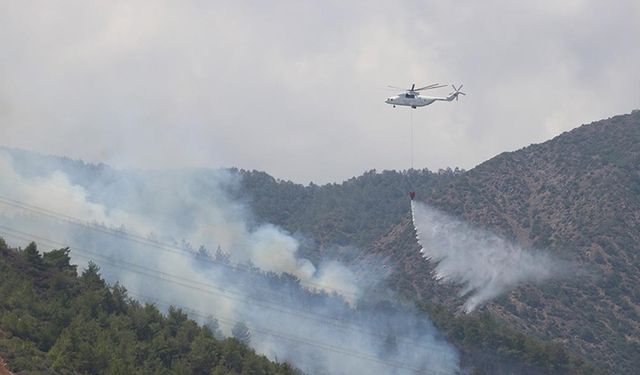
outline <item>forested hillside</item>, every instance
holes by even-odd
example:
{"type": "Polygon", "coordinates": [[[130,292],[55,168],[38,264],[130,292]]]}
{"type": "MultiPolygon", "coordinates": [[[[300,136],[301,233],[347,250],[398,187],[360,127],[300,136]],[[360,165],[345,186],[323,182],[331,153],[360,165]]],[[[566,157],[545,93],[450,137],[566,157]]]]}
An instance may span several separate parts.
{"type": "MultiPolygon", "coordinates": [[[[130,373],[219,374],[226,373],[261,374],[300,373],[287,364],[275,364],[244,346],[251,340],[251,332],[240,323],[232,331],[235,338],[222,339],[215,319],[209,316],[207,325],[201,327],[189,319],[186,312],[171,306],[165,316],[153,304],[142,305],[127,296],[127,291],[120,285],[109,286],[100,278],[98,267],[92,264],[78,277],[74,266],[69,265],[69,249],[52,250],[41,255],[33,242],[24,249],[9,249],[0,237],[0,268],[2,272],[0,294],[0,358],[9,359],[9,368],[17,372],[36,373],[130,373]]],[[[569,353],[561,345],[539,341],[500,324],[487,313],[474,317],[455,316],[440,307],[424,303],[422,313],[428,313],[462,352],[462,367],[467,374],[508,374],[514,372],[533,375],[547,373],[596,374],[594,368],[583,360],[569,353]]],[[[262,273],[255,269],[241,272],[251,272],[264,283],[278,283],[293,286],[309,306],[323,307],[322,299],[332,298],[325,294],[310,293],[299,286],[295,278],[262,273]]],[[[345,310],[344,315],[374,316],[382,310],[389,314],[399,314],[405,307],[381,300],[379,296],[372,296],[351,310],[345,310]]],[[[384,345],[393,347],[412,333],[408,331],[396,336],[388,335],[384,345]]]]}
{"type": "MultiPolygon", "coordinates": [[[[484,163],[428,197],[428,201],[447,211],[537,249],[546,249],[559,257],[571,260],[577,264],[577,268],[557,281],[538,287],[524,286],[486,308],[495,315],[526,332],[563,343],[573,350],[606,365],[616,373],[635,373],[640,365],[640,111],[586,125],[561,135],[547,142],[510,153],[505,153],[484,163]]],[[[423,290],[428,295],[429,286],[423,290]]]]}
{"type": "MultiPolygon", "coordinates": [[[[453,312],[461,305],[453,286],[437,284],[431,277],[432,266],[420,258],[409,216],[407,190],[417,190],[419,200],[427,201],[446,212],[493,231],[528,247],[548,252],[577,266],[569,274],[540,286],[525,285],[486,306],[483,310],[517,330],[565,345],[572,350],[617,373],[634,373],[640,364],[640,111],[582,126],[544,143],[500,155],[467,172],[433,173],[427,171],[368,173],[340,184],[303,187],[280,181],[276,190],[273,181],[260,174],[246,173],[244,183],[263,220],[275,220],[293,231],[300,230],[315,237],[335,239],[335,233],[359,247],[355,256],[363,258],[382,257],[397,267],[389,279],[395,290],[422,301],[446,305],[453,312]],[[278,202],[271,207],[263,202],[262,187],[269,192],[267,202],[278,202]],[[315,220],[298,219],[307,214],[315,220]],[[298,206],[291,202],[305,201],[298,206]]],[[[342,257],[340,248],[333,248],[336,257],[342,257]]]]}
{"type": "Polygon", "coordinates": [[[240,188],[231,192],[239,199],[247,201],[252,210],[259,218],[285,227],[293,232],[301,232],[316,241],[321,248],[336,246],[353,246],[361,248],[368,246],[397,223],[406,218],[409,207],[407,192],[412,189],[428,193],[460,176],[464,171],[450,169],[433,172],[425,169],[405,171],[370,171],[339,184],[315,185],[304,186],[276,179],[263,172],[253,171],[236,171],[242,178],[240,188]]]}
{"type": "Polygon", "coordinates": [[[221,339],[214,319],[206,326],[200,326],[179,309],[171,307],[165,316],[153,305],[139,303],[128,297],[126,290],[119,285],[109,286],[101,279],[98,268],[93,264],[78,276],[75,266],[69,264],[68,249],[50,251],[41,255],[34,243],[21,250],[8,248],[4,240],[0,237],[0,357],[7,361],[9,369],[16,373],[43,374],[66,374],[75,373],[98,374],[161,374],[165,373],[184,374],[295,374],[300,373],[288,364],[274,363],[259,355],[236,338],[221,339]]]}
{"type": "MultiPolygon", "coordinates": [[[[275,179],[264,172],[231,170],[237,181],[226,186],[230,195],[250,208],[256,223],[265,222],[281,225],[300,239],[304,256],[313,261],[334,258],[349,262],[359,275],[374,273],[407,301],[416,301],[461,352],[462,367],[482,373],[589,373],[601,368],[613,373],[633,374],[640,364],[640,114],[635,112],[580,127],[544,143],[500,155],[466,172],[461,170],[371,171],[338,184],[305,186],[275,179]],[[419,201],[425,201],[454,216],[492,231],[535,251],[544,251],[573,265],[566,273],[541,285],[524,285],[493,301],[469,315],[457,313],[462,302],[456,286],[437,283],[432,277],[433,265],[421,258],[410,216],[407,193],[415,189],[419,201]]],[[[35,174],[63,170],[72,182],[92,187],[90,198],[110,199],[99,195],[102,187],[109,185],[116,175],[130,174],[131,189],[144,182],[130,171],[119,171],[106,166],[48,157],[12,150],[13,160],[35,174]]],[[[47,358],[35,350],[33,356],[47,358]]]]}

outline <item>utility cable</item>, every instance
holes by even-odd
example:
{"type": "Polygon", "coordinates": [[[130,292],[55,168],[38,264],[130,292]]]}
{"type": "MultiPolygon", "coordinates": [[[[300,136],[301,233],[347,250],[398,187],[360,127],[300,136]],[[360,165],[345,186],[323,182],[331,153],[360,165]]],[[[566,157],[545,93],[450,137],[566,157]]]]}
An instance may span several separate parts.
{"type": "MultiPolygon", "coordinates": [[[[401,368],[413,371],[418,374],[422,373],[427,374],[445,374],[443,371],[420,369],[408,366],[401,362],[396,361],[382,360],[365,353],[350,350],[308,339],[289,335],[285,335],[272,330],[256,327],[251,327],[251,332],[256,332],[265,335],[282,339],[296,343],[300,343],[345,355],[367,360],[395,368],[401,368]]],[[[158,299],[135,293],[128,293],[144,300],[152,301],[160,305],[168,307],[173,306],[179,308],[203,319],[208,319],[212,317],[211,315],[206,315],[201,311],[187,307],[162,301],[158,299]]],[[[222,317],[213,316],[214,319],[230,325],[243,322],[234,319],[222,317]]]]}
{"type": "MultiPolygon", "coordinates": [[[[132,263],[99,254],[73,245],[74,254],[82,258],[90,260],[97,260],[115,267],[123,267],[134,273],[154,278],[190,289],[253,306],[258,306],[297,317],[330,325],[337,329],[373,337],[383,340],[388,336],[375,333],[355,323],[325,315],[314,313],[310,311],[276,305],[269,301],[260,300],[229,288],[209,283],[204,283],[132,263]]],[[[0,224],[2,231],[14,237],[18,237],[26,241],[37,239],[55,246],[69,246],[66,244],[30,233],[14,229],[0,224]]],[[[439,350],[435,345],[426,345],[401,336],[398,340],[406,342],[411,346],[421,348],[428,351],[439,350]]]]}
{"type": "MultiPolygon", "coordinates": [[[[121,230],[117,230],[95,224],[89,224],[75,217],[64,214],[33,205],[6,197],[0,195],[0,203],[34,213],[56,219],[100,233],[127,239],[138,244],[154,247],[162,251],[191,256],[194,254],[181,247],[164,243],[125,231],[121,230]]],[[[307,285],[314,289],[325,290],[332,291],[355,300],[358,296],[351,292],[337,288],[332,288],[306,280],[298,280],[302,284],[307,285]]],[[[204,262],[215,264],[235,270],[252,271],[247,267],[237,264],[234,265],[203,256],[199,258],[204,262]]]]}
{"type": "MultiPolygon", "coordinates": [[[[419,373],[445,374],[439,371],[414,368],[397,361],[382,360],[368,354],[343,348],[313,340],[293,336],[264,328],[255,327],[251,327],[255,332],[293,342],[307,345],[353,357],[371,361],[394,368],[401,368],[413,371],[419,373]]],[[[241,321],[225,317],[212,316],[211,314],[206,314],[200,311],[176,304],[162,301],[145,295],[134,293],[127,291],[128,294],[140,297],[145,300],[149,300],[159,302],[166,306],[174,306],[190,312],[194,315],[203,319],[207,319],[212,317],[226,324],[237,324],[241,321]]],[[[1,227],[5,228],[5,233],[12,237],[28,241],[32,239],[23,235],[7,233],[5,225],[1,227]]],[[[81,254],[76,254],[77,256],[92,261],[92,257],[81,254]]],[[[185,286],[174,281],[158,277],[163,280],[185,286]]],[[[56,243],[56,241],[44,239],[48,242],[56,243]]],[[[142,274],[138,271],[130,270],[131,272],[142,274]]],[[[32,235],[30,234],[22,231],[26,235],[32,235]]]]}

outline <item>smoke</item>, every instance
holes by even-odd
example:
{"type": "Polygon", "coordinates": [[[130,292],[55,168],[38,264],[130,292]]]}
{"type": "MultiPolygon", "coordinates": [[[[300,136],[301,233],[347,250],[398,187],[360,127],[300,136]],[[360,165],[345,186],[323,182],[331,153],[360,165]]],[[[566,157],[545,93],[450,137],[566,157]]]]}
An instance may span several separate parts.
{"type": "Polygon", "coordinates": [[[244,321],[251,331],[251,347],[273,359],[288,361],[308,373],[329,374],[380,373],[409,374],[419,372],[450,374],[459,370],[458,353],[440,337],[424,314],[393,301],[369,301],[361,298],[374,275],[369,275],[365,284],[344,264],[327,258],[315,263],[300,255],[305,240],[274,225],[257,222],[246,205],[230,198],[230,192],[238,192],[241,182],[237,174],[226,171],[197,170],[151,171],[117,171],[106,167],[61,160],[46,166],[34,157],[0,150],[0,233],[23,243],[34,239],[42,250],[70,246],[72,261],[83,268],[90,259],[100,266],[103,277],[109,282],[123,284],[133,297],[166,308],[170,305],[182,307],[203,324],[216,319],[222,334],[229,335],[234,324],[244,321]]]}
{"type": "MultiPolygon", "coordinates": [[[[127,207],[132,200],[136,200],[135,206],[152,207],[151,217],[88,200],[90,193],[84,186],[72,183],[66,174],[57,169],[49,175],[25,179],[13,169],[9,155],[5,152],[0,152],[0,191],[19,202],[27,202],[31,205],[42,209],[64,214],[85,223],[93,223],[109,228],[120,228],[140,236],[162,236],[161,240],[177,241],[184,240],[183,245],[189,249],[192,242],[208,249],[221,248],[230,255],[231,261],[238,263],[250,262],[262,270],[279,273],[286,272],[332,293],[336,288],[325,289],[325,275],[332,275],[347,283],[353,283],[353,278],[348,269],[334,262],[325,264],[320,271],[308,260],[297,256],[299,242],[277,226],[266,224],[251,228],[247,226],[246,209],[239,204],[229,201],[223,190],[224,186],[238,184],[227,172],[217,170],[209,188],[209,194],[223,199],[209,199],[208,204],[202,204],[194,195],[195,185],[182,185],[183,181],[175,180],[175,174],[152,173],[145,176],[149,181],[148,185],[139,193],[132,196],[123,191],[111,195],[120,196],[120,206],[127,207]],[[178,217],[174,216],[181,210],[189,210],[178,217]]],[[[125,181],[112,182],[111,189],[120,190],[125,181]]],[[[179,178],[201,178],[177,172],[179,178]]],[[[347,284],[345,288],[357,294],[356,286],[347,284]]],[[[104,189],[96,185],[93,189],[104,189]]]]}
{"type": "Polygon", "coordinates": [[[412,201],[413,221],[419,243],[422,247],[421,252],[426,259],[436,264],[434,278],[442,282],[463,285],[459,295],[466,296],[463,309],[469,313],[488,301],[525,283],[540,283],[556,275],[565,267],[547,254],[540,251],[533,252],[525,249],[494,234],[453,218],[425,204],[412,201]]]}

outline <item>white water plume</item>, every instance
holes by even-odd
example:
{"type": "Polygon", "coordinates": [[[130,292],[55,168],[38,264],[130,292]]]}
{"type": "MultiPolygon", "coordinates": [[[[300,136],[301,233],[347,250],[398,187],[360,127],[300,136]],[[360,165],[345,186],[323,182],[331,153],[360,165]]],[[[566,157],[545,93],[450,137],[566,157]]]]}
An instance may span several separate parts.
{"type": "Polygon", "coordinates": [[[434,278],[442,282],[462,285],[460,295],[466,297],[463,309],[469,313],[488,301],[525,283],[540,283],[558,274],[564,266],[545,252],[526,249],[497,235],[454,218],[434,208],[420,202],[412,201],[413,222],[418,241],[422,248],[421,252],[425,258],[435,264],[434,278]]]}

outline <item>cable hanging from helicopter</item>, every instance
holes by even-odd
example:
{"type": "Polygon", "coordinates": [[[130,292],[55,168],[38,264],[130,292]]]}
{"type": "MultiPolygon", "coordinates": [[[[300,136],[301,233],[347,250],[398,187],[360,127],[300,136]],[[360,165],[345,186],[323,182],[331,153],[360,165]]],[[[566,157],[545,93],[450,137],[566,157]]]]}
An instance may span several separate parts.
{"type": "MultiPolygon", "coordinates": [[[[453,91],[445,97],[437,97],[420,95],[420,91],[440,88],[448,86],[436,83],[421,87],[415,89],[415,84],[412,84],[411,88],[405,89],[393,86],[387,86],[392,89],[403,90],[406,92],[387,98],[384,103],[392,105],[395,109],[396,105],[404,106],[408,106],[414,109],[429,105],[436,101],[449,101],[458,100],[459,95],[466,95],[462,90],[463,85],[457,88],[452,83],[453,91]]],[[[410,170],[413,170],[414,159],[413,134],[413,112],[410,112],[410,126],[411,130],[410,139],[410,147],[411,159],[410,170]]],[[[415,191],[409,191],[410,200],[414,200],[416,195],[415,191]]]]}

